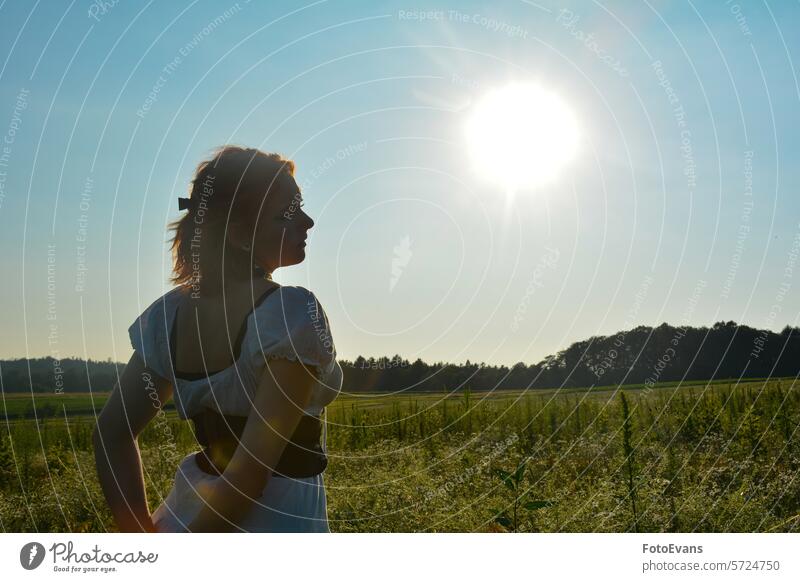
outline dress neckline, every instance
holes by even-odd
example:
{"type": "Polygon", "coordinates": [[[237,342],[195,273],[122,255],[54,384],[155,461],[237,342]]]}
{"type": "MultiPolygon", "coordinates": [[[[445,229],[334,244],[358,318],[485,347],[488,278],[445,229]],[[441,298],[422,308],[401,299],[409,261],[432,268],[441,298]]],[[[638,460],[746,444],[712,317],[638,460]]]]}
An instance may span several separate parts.
{"type": "Polygon", "coordinates": [[[177,303],[173,312],[173,316],[170,328],[169,345],[170,359],[173,372],[176,378],[188,381],[195,381],[212,377],[232,369],[236,364],[241,356],[241,347],[245,337],[250,317],[261,304],[277,289],[281,287],[280,285],[275,285],[264,292],[256,301],[253,306],[246,314],[240,326],[234,346],[234,359],[227,367],[211,372],[182,372],[177,370],[175,365],[176,361],[176,343],[178,311],[181,303],[177,303]]]}

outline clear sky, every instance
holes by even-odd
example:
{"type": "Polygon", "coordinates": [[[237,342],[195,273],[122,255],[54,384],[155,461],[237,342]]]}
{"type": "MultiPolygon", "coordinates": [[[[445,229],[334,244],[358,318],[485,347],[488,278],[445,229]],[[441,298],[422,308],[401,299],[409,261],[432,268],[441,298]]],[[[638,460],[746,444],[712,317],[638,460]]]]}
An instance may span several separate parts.
{"type": "Polygon", "coordinates": [[[170,288],[166,223],[178,216],[177,197],[185,195],[194,167],[216,146],[230,142],[279,152],[294,159],[309,214],[315,219],[304,264],[275,271],[277,282],[311,288],[325,307],[340,357],[394,355],[433,361],[535,362],[579,339],[644,324],[709,324],[726,319],[777,330],[798,323],[800,300],[798,165],[800,93],[793,63],[800,63],[800,41],[795,29],[800,10],[795,2],[488,2],[140,2],[4,2],[0,6],[0,234],[4,283],[0,289],[0,357],[73,356],[126,361],[132,352],[126,329],[145,307],[170,288]],[[509,194],[504,187],[478,180],[462,131],[472,108],[486,92],[514,81],[534,81],[557,93],[576,115],[580,129],[579,153],[552,184],[509,194]]]}

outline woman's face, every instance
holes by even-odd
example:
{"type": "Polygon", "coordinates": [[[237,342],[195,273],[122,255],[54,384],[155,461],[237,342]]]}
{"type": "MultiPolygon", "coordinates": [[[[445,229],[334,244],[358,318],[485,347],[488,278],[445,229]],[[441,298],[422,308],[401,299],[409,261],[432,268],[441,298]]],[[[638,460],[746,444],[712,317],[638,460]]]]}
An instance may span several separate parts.
{"type": "Polygon", "coordinates": [[[261,212],[255,234],[254,245],[254,258],[257,263],[270,273],[277,268],[301,263],[304,259],[307,234],[308,230],[313,227],[314,221],[302,210],[303,200],[297,183],[291,175],[282,173],[276,181],[276,187],[267,198],[261,212]]]}

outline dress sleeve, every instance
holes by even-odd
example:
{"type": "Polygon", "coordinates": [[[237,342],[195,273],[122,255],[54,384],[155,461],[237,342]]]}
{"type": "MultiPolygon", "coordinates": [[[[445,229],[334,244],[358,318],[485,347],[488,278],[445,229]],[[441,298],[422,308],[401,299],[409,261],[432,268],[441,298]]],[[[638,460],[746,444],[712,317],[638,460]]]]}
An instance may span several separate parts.
{"type": "Polygon", "coordinates": [[[166,331],[170,321],[166,316],[168,312],[166,308],[168,297],[162,296],[145,309],[139,317],[127,328],[132,347],[149,369],[159,376],[166,379],[171,378],[165,371],[169,366],[169,356],[166,356],[167,362],[165,367],[165,350],[169,348],[165,340],[169,336],[166,331]]]}
{"type": "Polygon", "coordinates": [[[329,372],[336,363],[336,352],[326,314],[313,293],[303,287],[285,286],[278,289],[270,299],[262,304],[254,313],[255,327],[254,333],[248,334],[248,349],[255,371],[262,372],[268,359],[280,358],[301,362],[310,368],[311,372],[319,379],[329,372]]]}

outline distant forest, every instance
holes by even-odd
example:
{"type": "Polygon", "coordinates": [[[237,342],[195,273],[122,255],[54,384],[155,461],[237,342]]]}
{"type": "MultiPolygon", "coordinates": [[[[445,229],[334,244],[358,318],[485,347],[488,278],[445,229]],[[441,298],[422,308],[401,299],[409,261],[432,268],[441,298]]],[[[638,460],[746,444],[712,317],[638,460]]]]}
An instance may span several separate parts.
{"type": "MultiPolygon", "coordinates": [[[[779,333],[742,326],[730,321],[717,323],[710,327],[674,327],[665,323],[657,327],[641,326],[609,336],[598,336],[574,343],[566,349],[533,364],[517,363],[511,367],[486,365],[467,361],[463,364],[427,363],[419,359],[411,362],[398,356],[375,358],[358,357],[355,361],[339,360],[344,372],[343,392],[349,393],[404,390],[431,391],[510,389],[567,387],[586,387],[594,385],[639,384],[652,385],[683,380],[735,379],[796,376],[800,370],[800,328],[787,326],[779,333]]],[[[33,391],[39,393],[104,391],[111,390],[125,365],[120,363],[75,359],[36,358],[28,359],[0,360],[1,389],[7,393],[33,391]]]]}

